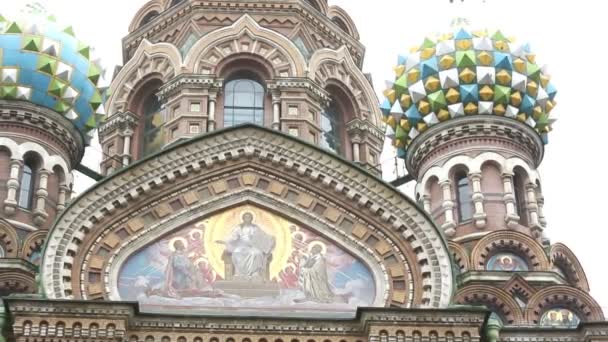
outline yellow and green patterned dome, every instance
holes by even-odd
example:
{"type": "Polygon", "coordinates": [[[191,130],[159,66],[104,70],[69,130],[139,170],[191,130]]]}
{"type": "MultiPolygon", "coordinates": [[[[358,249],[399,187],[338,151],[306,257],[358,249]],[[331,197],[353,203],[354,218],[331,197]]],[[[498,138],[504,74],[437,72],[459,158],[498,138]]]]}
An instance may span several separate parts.
{"type": "Polygon", "coordinates": [[[537,131],[546,145],[547,135],[554,121],[549,115],[555,104],[556,90],[545,71],[536,62],[536,56],[532,53],[528,44],[516,44],[512,38],[508,38],[499,31],[473,31],[459,27],[453,32],[433,38],[427,38],[407,56],[399,56],[397,65],[394,69],[396,76],[394,81],[388,82],[381,108],[387,128],[387,135],[397,149],[398,157],[406,158],[407,148],[414,139],[428,128],[459,117],[473,115],[498,115],[525,123],[537,131]]]}
{"type": "Polygon", "coordinates": [[[77,39],[71,27],[58,24],[52,17],[43,17],[32,12],[25,20],[12,21],[0,15],[0,99],[27,101],[50,109],[62,115],[73,123],[88,144],[93,132],[104,116],[104,109],[102,103],[102,93],[98,86],[102,71],[99,63],[91,60],[91,47],[77,39]]]}

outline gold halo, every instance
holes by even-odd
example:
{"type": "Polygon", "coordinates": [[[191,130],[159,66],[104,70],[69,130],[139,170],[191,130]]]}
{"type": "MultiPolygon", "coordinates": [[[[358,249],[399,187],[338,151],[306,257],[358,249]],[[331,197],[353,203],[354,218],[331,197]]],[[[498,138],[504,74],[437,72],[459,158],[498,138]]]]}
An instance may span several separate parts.
{"type": "Polygon", "coordinates": [[[181,237],[174,237],[176,238],[172,238],[169,242],[169,248],[173,253],[175,250],[174,243],[179,240],[180,242],[181,240],[184,245],[185,249],[189,248],[188,247],[188,242],[185,238],[181,237]]]}
{"type": "Polygon", "coordinates": [[[311,253],[312,248],[317,245],[319,245],[320,246],[322,250],[321,253],[324,254],[327,252],[327,246],[324,242],[317,240],[310,242],[308,246],[307,247],[307,252],[310,253],[311,253]]]}
{"type": "MultiPolygon", "coordinates": [[[[203,229],[191,229],[188,234],[190,238],[193,238],[193,234],[196,232],[198,232],[200,235],[200,239],[202,240],[204,236],[204,232],[203,229]]],[[[204,228],[204,225],[203,226],[204,228]]]]}
{"type": "MultiPolygon", "coordinates": [[[[306,235],[301,231],[296,231],[291,234],[293,240],[297,240],[296,237],[297,236],[301,236],[302,238],[301,242],[306,242],[306,235]]],[[[299,239],[298,241],[300,241],[299,239]]]]}
{"type": "Polygon", "coordinates": [[[509,257],[511,256],[506,255],[504,256],[499,260],[503,263],[505,263],[506,260],[510,261],[512,263],[514,262],[513,258],[509,257]]]}
{"type": "Polygon", "coordinates": [[[250,210],[244,210],[239,213],[239,218],[243,223],[243,216],[248,213],[252,216],[252,223],[255,223],[256,221],[256,215],[250,210]]]}
{"type": "Polygon", "coordinates": [[[202,227],[204,229],[206,228],[206,224],[207,224],[209,220],[202,220],[198,222],[195,225],[195,227],[200,228],[202,227]]]}

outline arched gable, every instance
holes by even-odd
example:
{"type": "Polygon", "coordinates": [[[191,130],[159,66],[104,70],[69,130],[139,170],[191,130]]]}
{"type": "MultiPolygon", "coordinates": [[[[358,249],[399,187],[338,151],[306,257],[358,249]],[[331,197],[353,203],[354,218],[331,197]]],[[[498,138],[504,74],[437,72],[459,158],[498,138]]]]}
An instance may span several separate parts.
{"type": "MultiPolygon", "coordinates": [[[[45,249],[42,274],[45,291],[49,298],[70,298],[103,299],[114,298],[107,289],[112,287],[100,275],[104,272],[115,272],[112,264],[116,259],[102,256],[115,254],[132,238],[134,244],[146,244],[136,237],[148,236],[147,229],[165,232],[184,223],[206,217],[206,210],[221,210],[246,202],[283,215],[294,222],[303,224],[349,251],[359,256],[374,273],[377,287],[382,290],[381,300],[373,305],[412,307],[446,307],[450,302],[453,281],[449,253],[445,241],[428,216],[419,210],[415,204],[396,189],[337,156],[279,132],[251,125],[246,125],[214,132],[182,143],[120,171],[101,182],[77,199],[63,212],[50,232],[45,249]]],[[[149,236],[162,236],[151,231],[149,236]]]]}
{"type": "Polygon", "coordinates": [[[471,258],[472,268],[476,270],[484,270],[486,263],[491,256],[496,253],[506,251],[515,253],[526,260],[531,270],[538,271],[549,271],[549,261],[543,247],[535,240],[526,234],[514,231],[496,231],[488,234],[478,241],[471,253],[471,258]]]}
{"type": "Polygon", "coordinates": [[[110,114],[127,111],[130,97],[140,84],[142,80],[149,78],[152,74],[160,78],[163,82],[167,82],[173,77],[180,73],[184,72],[181,54],[177,48],[173,45],[168,43],[161,43],[153,44],[144,38],[134,55],[123,67],[118,75],[112,82],[110,86],[110,95],[106,103],[106,107],[110,114]]]}
{"type": "Polygon", "coordinates": [[[455,294],[454,301],[455,303],[463,305],[483,305],[500,316],[504,320],[506,324],[521,324],[524,320],[524,316],[519,306],[510,294],[502,289],[487,285],[470,285],[461,289],[455,294]]]}
{"type": "Polygon", "coordinates": [[[343,84],[350,94],[356,105],[356,114],[361,119],[367,117],[371,119],[373,123],[378,124],[381,120],[381,114],[377,105],[378,100],[372,87],[361,70],[356,65],[346,47],[344,46],[336,50],[326,48],[318,50],[311,56],[308,66],[308,76],[324,88],[333,80],[343,84]]]}
{"type": "Polygon", "coordinates": [[[346,27],[348,31],[346,32],[350,35],[355,39],[358,40],[360,39],[359,33],[354,22],[345,10],[338,6],[332,4],[329,8],[327,15],[332,21],[335,18],[339,19],[346,27]]]}
{"type": "Polygon", "coordinates": [[[587,292],[590,290],[587,278],[583,268],[574,253],[565,245],[561,243],[556,243],[551,246],[550,254],[549,252],[551,264],[561,269],[566,275],[568,281],[573,283],[573,285],[582,290],[587,292]]]}
{"type": "Polygon", "coordinates": [[[597,302],[587,293],[579,289],[564,285],[554,285],[542,289],[532,296],[529,300],[525,314],[525,319],[528,324],[538,324],[544,312],[557,307],[570,310],[578,316],[580,320],[584,322],[595,321],[604,321],[603,311],[597,302]]]}
{"type": "Polygon", "coordinates": [[[19,246],[18,238],[14,227],[8,222],[0,217],[0,245],[5,253],[4,257],[12,258],[16,258],[18,255],[18,250],[19,246]]]}
{"type": "Polygon", "coordinates": [[[287,77],[301,77],[305,76],[306,61],[294,43],[284,36],[276,32],[262,27],[248,14],[244,14],[232,25],[215,30],[202,37],[192,46],[184,60],[186,68],[196,73],[211,74],[216,74],[216,67],[224,58],[237,54],[252,54],[269,61],[274,68],[276,76],[287,77]]]}

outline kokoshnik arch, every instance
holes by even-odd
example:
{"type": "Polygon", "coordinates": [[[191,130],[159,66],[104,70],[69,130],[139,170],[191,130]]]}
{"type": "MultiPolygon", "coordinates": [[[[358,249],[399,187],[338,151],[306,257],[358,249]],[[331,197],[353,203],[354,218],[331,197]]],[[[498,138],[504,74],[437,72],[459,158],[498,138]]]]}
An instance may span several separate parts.
{"type": "Polygon", "coordinates": [[[152,0],[135,14],[123,43],[124,65],[117,71],[106,94],[97,88],[100,66],[91,59],[89,46],[77,40],[72,29],[44,19],[37,25],[0,19],[0,179],[7,187],[0,187],[0,293],[7,296],[0,314],[1,341],[58,341],[226,342],[493,341],[599,341],[607,335],[603,314],[592,297],[583,269],[566,245],[548,241],[539,173],[556,92],[527,46],[517,47],[500,33],[462,29],[427,40],[410,55],[398,57],[396,76],[379,107],[369,76],[362,72],[364,52],[356,26],[344,10],[323,0],[222,1],[152,0]],[[416,202],[377,177],[385,130],[417,182],[416,202]],[[104,155],[100,170],[105,177],[77,198],[70,199],[71,171],[78,166],[93,129],[97,127],[104,155]]]}

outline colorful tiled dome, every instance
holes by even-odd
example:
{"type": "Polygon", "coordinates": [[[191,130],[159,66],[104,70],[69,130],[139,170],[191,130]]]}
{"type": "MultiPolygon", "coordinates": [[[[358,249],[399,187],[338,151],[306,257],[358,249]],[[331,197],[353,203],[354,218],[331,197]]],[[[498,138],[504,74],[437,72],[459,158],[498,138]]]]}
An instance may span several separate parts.
{"type": "Polygon", "coordinates": [[[381,107],[387,127],[387,136],[391,139],[399,157],[406,158],[408,145],[421,133],[430,127],[461,116],[484,114],[501,116],[520,121],[534,128],[541,136],[544,143],[548,142],[547,135],[554,120],[548,116],[555,105],[556,88],[550,83],[550,78],[536,62],[528,44],[515,44],[513,39],[505,37],[500,31],[470,31],[464,28],[457,28],[455,32],[439,36],[434,39],[426,38],[421,46],[414,48],[407,57],[399,56],[398,65],[394,68],[396,75],[394,82],[388,82],[381,107]]]}
{"type": "Polygon", "coordinates": [[[10,21],[0,15],[0,100],[23,100],[51,109],[69,119],[81,133],[87,142],[103,116],[102,93],[97,85],[102,72],[99,64],[91,60],[91,47],[77,40],[71,27],[60,26],[52,17],[42,19],[30,15],[28,21],[10,21]]]}

